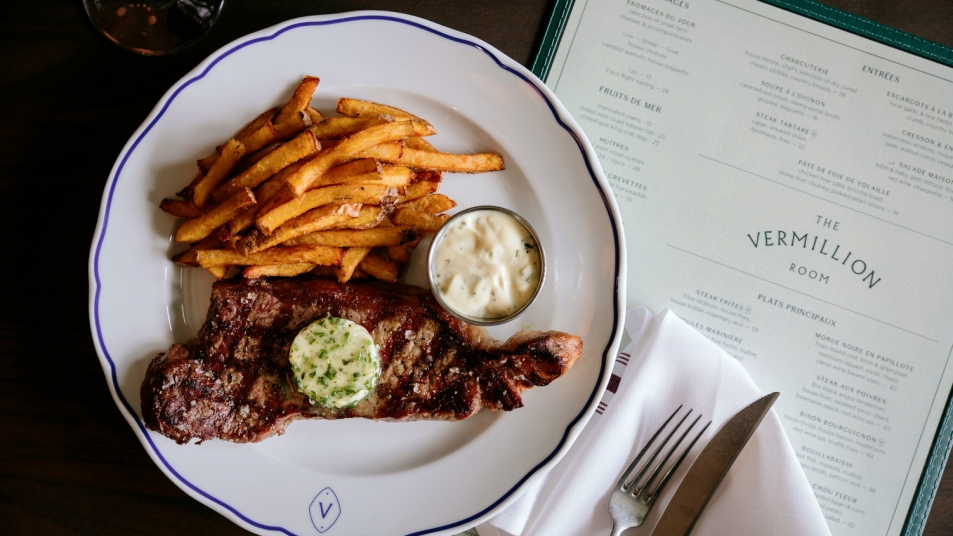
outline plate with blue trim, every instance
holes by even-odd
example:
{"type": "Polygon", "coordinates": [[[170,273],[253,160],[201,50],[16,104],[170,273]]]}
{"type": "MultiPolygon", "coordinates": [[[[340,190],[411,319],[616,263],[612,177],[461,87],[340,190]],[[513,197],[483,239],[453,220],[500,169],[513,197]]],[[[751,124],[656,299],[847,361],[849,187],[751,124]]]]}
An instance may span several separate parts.
{"type": "MultiPolygon", "coordinates": [[[[625,254],[620,215],[593,149],[578,125],[549,89],[525,68],[478,39],[415,17],[385,12],[357,12],[297,19],[248,35],[218,50],[169,89],[121,152],[107,180],[90,256],[90,320],[93,339],[115,402],[158,467],[185,492],[248,530],[261,534],[456,534],[497,514],[559,461],[595,411],[620,341],[625,290],[625,254]],[[216,440],[182,446],[144,427],[140,414],[139,391],[149,360],[175,342],[191,340],[205,320],[213,278],[202,270],[178,267],[169,261],[176,222],[157,208],[160,200],[191,182],[195,163],[264,109],[284,103],[299,81],[308,74],[321,78],[311,105],[323,112],[333,110],[338,97],[346,96],[392,104],[429,120],[439,133],[429,140],[447,152],[499,152],[506,163],[505,171],[480,175],[447,174],[440,190],[458,202],[458,209],[492,204],[516,211],[532,223],[547,251],[547,279],[535,303],[515,322],[488,330],[500,340],[523,328],[566,331],[583,337],[584,355],[562,379],[523,394],[524,407],[510,412],[483,411],[461,422],[380,422],[357,419],[294,422],[283,435],[249,445],[216,440]]],[[[407,283],[426,286],[424,244],[415,251],[403,277],[407,283]]]]}

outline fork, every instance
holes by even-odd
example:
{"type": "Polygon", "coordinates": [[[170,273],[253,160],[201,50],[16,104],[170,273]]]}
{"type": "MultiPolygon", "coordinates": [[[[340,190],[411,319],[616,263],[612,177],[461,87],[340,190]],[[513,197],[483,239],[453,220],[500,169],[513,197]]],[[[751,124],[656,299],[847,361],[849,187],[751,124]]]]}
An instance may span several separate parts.
{"type": "Polygon", "coordinates": [[[628,528],[641,526],[659,494],[692,448],[711,423],[706,424],[676,460],[652,490],[652,484],[682,442],[702,417],[698,415],[654,468],[646,479],[641,479],[674,435],[694,410],[690,409],[672,429],[641,467],[640,462],[648,450],[668,425],[682,409],[682,405],[668,418],[643,447],[635,458],[623,472],[609,499],[608,508],[613,521],[611,536],[619,536],[628,528]]]}

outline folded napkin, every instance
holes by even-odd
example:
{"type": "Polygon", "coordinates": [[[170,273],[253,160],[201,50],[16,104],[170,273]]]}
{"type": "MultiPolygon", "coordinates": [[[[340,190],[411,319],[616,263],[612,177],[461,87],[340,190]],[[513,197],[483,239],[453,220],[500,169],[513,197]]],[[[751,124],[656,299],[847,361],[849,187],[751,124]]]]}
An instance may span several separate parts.
{"type": "MultiPolygon", "coordinates": [[[[625,533],[632,536],[649,535],[691,463],[714,433],[734,414],[763,395],[739,363],[667,309],[654,317],[645,307],[628,311],[625,326],[633,342],[618,356],[610,388],[594,416],[565,457],[547,477],[507,509],[477,528],[480,536],[513,535],[528,536],[601,535],[610,533],[611,521],[606,506],[610,492],[623,469],[652,434],[681,403],[703,413],[703,422],[714,421],[668,484],[644,524],[625,533]]],[[[693,536],[716,535],[824,535],[830,533],[810,485],[781,426],[780,420],[772,409],[744,449],[707,505],[694,529],[693,536]]]]}

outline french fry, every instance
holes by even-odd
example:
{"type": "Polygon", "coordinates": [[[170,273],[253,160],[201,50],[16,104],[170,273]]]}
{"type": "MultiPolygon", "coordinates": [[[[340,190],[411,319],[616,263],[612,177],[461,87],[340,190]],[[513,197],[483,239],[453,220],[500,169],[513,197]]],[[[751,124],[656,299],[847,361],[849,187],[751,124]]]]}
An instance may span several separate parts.
{"type": "Polygon", "coordinates": [[[362,259],[358,266],[363,271],[375,278],[384,281],[392,283],[396,282],[400,269],[400,265],[396,262],[384,259],[378,255],[370,254],[362,259]]]}
{"type": "MultiPolygon", "coordinates": [[[[259,210],[264,208],[275,196],[287,191],[284,179],[287,175],[293,172],[302,164],[299,162],[292,164],[276,174],[256,188],[254,192],[258,203],[245,209],[228,223],[228,229],[231,234],[236,235],[246,230],[255,224],[255,217],[259,210]]],[[[290,191],[287,195],[290,197],[290,191]]]]}
{"type": "Polygon", "coordinates": [[[374,159],[363,158],[339,165],[331,168],[312,184],[311,189],[347,182],[359,182],[381,180],[381,166],[374,159]]]}
{"type": "Polygon", "coordinates": [[[406,246],[412,249],[417,247],[422,239],[423,234],[419,233],[418,232],[417,238],[413,241],[409,242],[406,246]]]}
{"type": "Polygon", "coordinates": [[[250,122],[240,131],[234,136],[239,141],[244,142],[252,135],[273,119],[277,111],[277,107],[272,109],[265,111],[250,122]]]}
{"type": "Polygon", "coordinates": [[[398,199],[398,204],[403,204],[408,202],[436,192],[442,180],[442,175],[438,172],[425,172],[417,174],[417,180],[406,187],[401,189],[398,199]]]}
{"type": "Polygon", "coordinates": [[[446,211],[455,207],[457,203],[443,194],[433,193],[402,204],[397,207],[399,209],[409,209],[429,214],[434,214],[446,211]]]}
{"type": "Polygon", "coordinates": [[[273,123],[270,121],[263,125],[257,130],[241,141],[245,145],[247,153],[253,153],[273,142],[277,139],[278,133],[273,123]]]}
{"type": "Polygon", "coordinates": [[[393,204],[397,198],[397,189],[381,184],[367,183],[356,183],[331,186],[307,191],[304,195],[294,198],[266,213],[257,217],[256,224],[263,234],[269,235],[277,228],[289,220],[314,208],[333,203],[347,202],[374,205],[380,205],[393,204]]]}
{"type": "Polygon", "coordinates": [[[289,102],[283,107],[274,120],[275,125],[286,121],[298,112],[304,112],[309,106],[314,92],[319,83],[319,78],[311,76],[307,76],[301,82],[295,90],[289,102]]]}
{"type": "Polygon", "coordinates": [[[421,118],[398,108],[369,101],[350,98],[340,98],[335,109],[339,113],[346,116],[357,117],[378,116],[383,115],[390,116],[397,120],[417,120],[430,124],[421,118]]]}
{"type": "Polygon", "coordinates": [[[216,266],[214,267],[207,267],[206,270],[217,280],[221,280],[225,278],[227,274],[228,270],[228,266],[216,266]]]}
{"type": "MultiPolygon", "coordinates": [[[[250,153],[258,149],[247,149],[248,145],[246,142],[249,138],[267,124],[276,113],[277,108],[273,108],[262,113],[240,130],[233,138],[246,146],[246,151],[250,153]]],[[[226,144],[216,147],[216,154],[198,160],[198,167],[203,175],[208,172],[217,160],[225,145],[226,144]]]]}
{"type": "Polygon", "coordinates": [[[290,239],[317,231],[330,228],[347,220],[356,218],[361,215],[361,205],[353,203],[344,203],[340,204],[326,205],[311,210],[286,222],[268,235],[263,234],[260,230],[253,230],[238,242],[237,246],[239,251],[246,255],[258,252],[284,242],[290,239]]]}
{"type": "Polygon", "coordinates": [[[371,247],[354,247],[347,249],[344,253],[340,266],[335,267],[335,274],[340,282],[345,283],[350,280],[356,267],[367,255],[371,251],[371,247]]]}
{"type": "Polygon", "coordinates": [[[244,269],[242,273],[243,277],[250,279],[268,276],[291,277],[313,270],[318,265],[310,263],[297,263],[293,264],[263,265],[250,266],[244,269]]]}
{"type": "Polygon", "coordinates": [[[250,154],[246,154],[233,170],[233,173],[238,173],[247,169],[283,145],[279,141],[268,145],[250,154]]]}
{"type": "Polygon", "coordinates": [[[363,206],[356,217],[342,221],[326,228],[329,229],[369,229],[383,224],[390,213],[390,207],[370,206],[363,206]]]}
{"type": "Polygon", "coordinates": [[[256,203],[255,197],[251,190],[246,188],[220,204],[210,209],[197,217],[182,223],[176,233],[175,242],[196,242],[210,235],[213,231],[227,222],[239,213],[243,208],[256,203]]]}
{"type": "Polygon", "coordinates": [[[213,232],[206,238],[192,245],[189,250],[183,252],[173,256],[172,261],[177,264],[185,266],[198,267],[197,256],[197,251],[205,250],[222,249],[223,243],[218,232],[213,232]]]}
{"type": "Polygon", "coordinates": [[[299,134],[306,129],[312,126],[311,117],[305,111],[301,111],[295,113],[287,119],[280,123],[275,124],[275,129],[277,133],[277,139],[284,140],[291,138],[299,134]]]}
{"type": "Polygon", "coordinates": [[[432,152],[438,152],[436,148],[425,139],[421,137],[409,137],[404,140],[405,146],[413,149],[432,152]]]}
{"type": "Polygon", "coordinates": [[[380,172],[382,183],[395,187],[404,187],[409,185],[414,179],[414,172],[409,168],[403,166],[383,165],[380,172]]]}
{"type": "Polygon", "coordinates": [[[241,142],[232,137],[225,145],[216,161],[202,179],[197,182],[192,188],[192,201],[198,208],[203,208],[206,204],[212,191],[221,183],[245,154],[245,147],[241,142]]]}
{"type": "MultiPolygon", "coordinates": [[[[206,172],[202,171],[185,187],[176,193],[178,197],[191,201],[192,195],[192,191],[195,185],[202,180],[206,172]]],[[[216,156],[217,159],[217,153],[216,156]]]]}
{"type": "Polygon", "coordinates": [[[387,117],[336,117],[328,118],[319,123],[313,125],[310,129],[317,139],[321,140],[325,139],[342,138],[356,133],[369,127],[389,122],[387,117]]]}
{"type": "Polygon", "coordinates": [[[394,161],[399,160],[403,150],[403,141],[397,141],[382,143],[368,148],[358,153],[355,158],[368,158],[383,162],[394,161]]]}
{"type": "Polygon", "coordinates": [[[286,246],[299,245],[322,245],[338,247],[362,247],[399,246],[414,241],[418,235],[416,228],[408,226],[392,226],[390,227],[376,227],[368,229],[340,229],[320,231],[301,236],[284,242],[286,246]]]}
{"type": "Polygon", "coordinates": [[[247,256],[237,252],[226,250],[204,250],[197,253],[198,264],[204,268],[223,266],[277,265],[307,263],[318,265],[339,265],[343,256],[343,249],[323,246],[297,246],[295,247],[277,247],[253,254],[247,256]]]}
{"type": "Polygon", "coordinates": [[[403,264],[407,263],[409,260],[409,249],[408,245],[402,245],[398,246],[391,246],[387,247],[388,257],[391,260],[403,264]]]}
{"type": "Polygon", "coordinates": [[[160,203],[160,209],[173,216],[179,218],[194,218],[198,216],[202,213],[202,210],[197,207],[190,201],[167,199],[163,199],[160,203]]]}
{"type": "Polygon", "coordinates": [[[309,106],[305,111],[309,116],[311,120],[312,124],[316,124],[324,120],[324,118],[321,113],[317,110],[309,106]]]}
{"type": "Polygon", "coordinates": [[[305,131],[266,156],[252,166],[222,185],[219,191],[215,192],[215,198],[222,198],[229,197],[244,188],[254,188],[282,169],[295,162],[316,153],[320,149],[320,145],[310,131],[305,131]]]}
{"type": "Polygon", "coordinates": [[[429,231],[436,232],[449,219],[449,215],[434,215],[410,209],[400,208],[395,211],[392,221],[398,225],[411,225],[423,231],[429,231]]]}
{"type": "Polygon", "coordinates": [[[293,193],[297,196],[304,194],[315,181],[332,167],[356,158],[358,154],[369,148],[382,143],[399,140],[405,137],[419,134],[416,130],[422,123],[411,121],[397,121],[370,127],[346,138],[333,148],[329,150],[320,152],[293,175],[288,178],[288,183],[293,193]]]}
{"type": "Polygon", "coordinates": [[[414,149],[405,144],[401,155],[395,159],[391,154],[383,154],[371,156],[383,162],[402,165],[415,169],[464,173],[479,173],[502,170],[506,167],[500,154],[492,153],[464,154],[454,154],[414,149]]]}
{"type": "MultiPolygon", "coordinates": [[[[356,182],[365,182],[380,181],[380,174],[376,172],[381,168],[378,163],[371,159],[359,159],[332,168],[310,187],[314,189],[337,184],[356,182]]],[[[255,208],[257,218],[294,199],[293,195],[289,190],[285,189],[273,196],[269,195],[267,199],[262,199],[259,206],[255,208]]],[[[283,187],[287,178],[298,170],[305,162],[301,160],[283,169],[271,177],[265,184],[275,181],[281,181],[283,187]]]]}
{"type": "Polygon", "coordinates": [[[200,172],[200,176],[204,176],[204,175],[214,164],[218,158],[218,153],[206,157],[196,161],[200,172]]]}

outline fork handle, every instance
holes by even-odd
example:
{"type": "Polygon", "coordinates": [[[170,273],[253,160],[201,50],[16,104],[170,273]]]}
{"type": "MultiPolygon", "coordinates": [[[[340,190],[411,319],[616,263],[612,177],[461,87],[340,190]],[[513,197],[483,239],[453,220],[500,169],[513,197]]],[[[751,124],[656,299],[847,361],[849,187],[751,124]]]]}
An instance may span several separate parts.
{"type": "Polygon", "coordinates": [[[611,536],[621,536],[621,535],[627,527],[622,526],[621,528],[614,520],[613,522],[612,529],[610,535],[611,536]]]}

